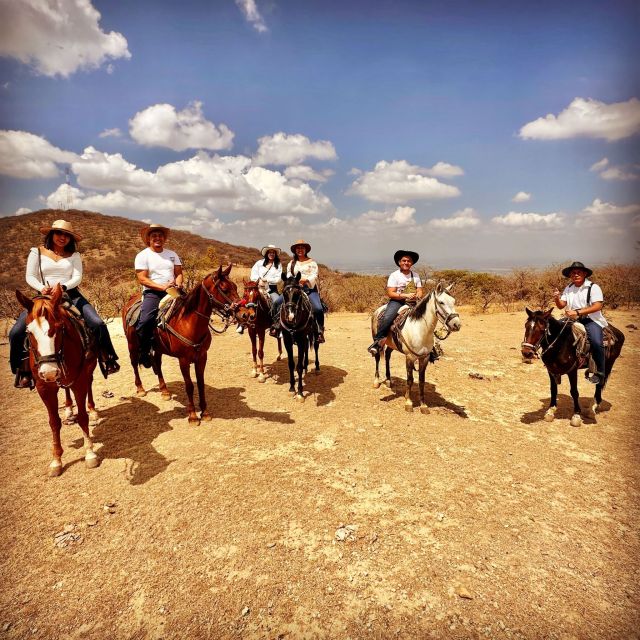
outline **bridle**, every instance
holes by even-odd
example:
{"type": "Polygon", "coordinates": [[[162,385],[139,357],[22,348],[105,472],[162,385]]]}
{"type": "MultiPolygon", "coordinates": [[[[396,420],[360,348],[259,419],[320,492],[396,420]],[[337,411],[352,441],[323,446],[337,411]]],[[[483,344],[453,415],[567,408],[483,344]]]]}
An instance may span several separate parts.
{"type": "MultiPolygon", "coordinates": [[[[563,322],[562,327],[556,337],[549,343],[551,336],[549,319],[547,318],[545,322],[545,328],[536,344],[525,341],[521,342],[521,348],[526,347],[531,349],[535,358],[540,358],[554,346],[561,336],[566,328],[570,323],[568,322],[563,322]],[[543,347],[542,343],[546,338],[547,345],[543,347]]],[[[525,333],[525,339],[527,334],[529,332],[525,333]]],[[[531,322],[535,322],[532,318],[531,322]]]]}
{"type": "Polygon", "coordinates": [[[285,285],[283,292],[283,302],[280,309],[280,320],[282,328],[292,334],[297,331],[302,331],[307,328],[313,315],[310,301],[307,295],[299,285],[293,284],[285,285]],[[298,291],[300,295],[297,301],[285,301],[292,291],[298,291]],[[299,326],[300,317],[303,312],[307,312],[307,317],[304,325],[299,326]],[[285,319],[291,313],[294,319],[292,324],[285,319]]]}
{"type": "Polygon", "coordinates": [[[448,312],[445,306],[438,298],[434,291],[434,305],[437,319],[442,323],[445,333],[438,329],[434,330],[434,336],[440,341],[444,341],[451,334],[453,330],[449,325],[452,320],[459,318],[459,314],[455,312],[448,312]]]}

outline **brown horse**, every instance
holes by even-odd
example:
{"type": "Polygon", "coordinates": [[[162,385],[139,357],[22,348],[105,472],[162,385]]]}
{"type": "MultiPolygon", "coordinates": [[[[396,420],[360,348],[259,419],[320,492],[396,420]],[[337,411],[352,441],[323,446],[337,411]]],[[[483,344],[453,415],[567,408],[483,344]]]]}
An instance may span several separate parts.
{"type": "MultiPolygon", "coordinates": [[[[244,282],[244,298],[246,302],[246,312],[241,308],[239,312],[242,315],[251,313],[252,308],[255,312],[255,317],[253,321],[247,317],[248,333],[251,341],[253,362],[252,377],[257,377],[259,382],[263,383],[266,379],[264,371],[264,349],[265,335],[272,323],[270,300],[265,293],[260,290],[257,281],[244,282]]],[[[281,338],[277,337],[278,352],[277,361],[282,358],[282,345],[281,338]]]]}
{"type": "Polygon", "coordinates": [[[37,391],[47,408],[53,440],[53,460],[49,466],[49,475],[54,478],[62,473],[62,448],[60,434],[62,424],[58,409],[58,392],[60,388],[71,389],[75,397],[77,408],[77,421],[84,434],[86,467],[93,468],[99,466],[99,460],[94,451],[89,431],[89,418],[88,407],[93,417],[97,418],[92,392],[93,373],[97,362],[95,351],[87,348],[79,329],[68,311],[61,306],[62,292],[61,286],[57,284],[51,296],[41,296],[31,299],[16,290],[17,299],[28,312],[26,321],[29,344],[30,365],[37,391]]]}
{"type": "MultiPolygon", "coordinates": [[[[562,375],[567,375],[570,383],[570,393],[573,400],[573,414],[570,420],[571,426],[580,426],[582,422],[577,381],[578,370],[587,366],[589,358],[580,358],[576,352],[575,341],[571,328],[572,322],[556,320],[552,315],[552,309],[532,311],[526,307],[527,318],[524,339],[521,345],[522,357],[530,360],[539,356],[546,367],[550,381],[550,403],[544,417],[545,421],[553,421],[557,408],[557,391],[562,375]]],[[[608,326],[614,338],[614,344],[605,347],[605,380],[595,386],[594,402],[591,408],[595,416],[602,401],[602,392],[611,373],[613,365],[620,354],[625,338],[624,334],[612,325],[608,326]]]]}
{"type": "MultiPolygon", "coordinates": [[[[207,421],[213,419],[208,411],[204,389],[204,373],[207,361],[207,352],[211,343],[210,316],[215,313],[225,319],[225,329],[233,318],[239,299],[235,283],[229,279],[231,264],[223,271],[221,266],[216,273],[210,273],[183,298],[178,299],[169,319],[164,327],[157,327],[154,333],[155,343],[153,358],[153,368],[158,377],[159,387],[163,398],[168,400],[171,396],[162,374],[161,361],[163,354],[178,358],[188,400],[187,412],[189,422],[198,423],[202,420],[207,421]],[[196,414],[193,397],[194,387],[190,374],[190,366],[194,363],[201,412],[200,419],[196,414]]],[[[141,295],[137,294],[128,301],[122,312],[122,319],[135,378],[136,395],[141,396],[147,395],[138,372],[139,350],[138,338],[134,326],[128,326],[126,316],[131,306],[140,299],[141,295]]]]}

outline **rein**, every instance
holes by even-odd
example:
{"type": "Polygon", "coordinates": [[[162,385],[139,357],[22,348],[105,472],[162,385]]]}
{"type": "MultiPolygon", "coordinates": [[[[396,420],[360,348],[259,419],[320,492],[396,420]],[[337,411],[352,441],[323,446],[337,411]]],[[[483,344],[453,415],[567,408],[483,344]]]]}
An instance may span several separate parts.
{"type": "Polygon", "coordinates": [[[549,344],[550,332],[550,322],[547,320],[545,330],[536,344],[529,343],[525,341],[521,343],[521,347],[529,347],[533,350],[535,358],[540,358],[548,352],[556,343],[562,335],[565,329],[570,323],[568,322],[564,322],[557,336],[549,344]],[[547,343],[547,347],[542,347],[542,341],[546,339],[547,343]]]}
{"type": "Polygon", "coordinates": [[[313,316],[311,304],[307,295],[300,286],[288,285],[283,292],[283,297],[286,289],[296,289],[300,291],[300,300],[296,303],[289,302],[283,303],[280,309],[280,320],[282,328],[292,334],[297,331],[302,331],[307,328],[312,317],[313,316]],[[297,326],[295,323],[292,328],[285,319],[287,309],[292,310],[294,317],[294,322],[298,322],[298,316],[301,311],[307,311],[307,318],[303,326],[297,326]]]}

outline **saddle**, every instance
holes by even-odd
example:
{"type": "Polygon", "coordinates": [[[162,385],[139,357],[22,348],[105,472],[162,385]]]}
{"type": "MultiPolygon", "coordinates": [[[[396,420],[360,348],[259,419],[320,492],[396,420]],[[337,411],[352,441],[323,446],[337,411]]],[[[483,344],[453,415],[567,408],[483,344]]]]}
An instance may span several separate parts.
{"type": "MultiPolygon", "coordinates": [[[[175,310],[178,298],[174,298],[170,296],[166,296],[161,299],[159,304],[157,320],[157,326],[164,328],[175,310]]],[[[131,327],[135,327],[139,319],[142,305],[142,299],[135,302],[129,309],[125,317],[126,324],[131,327]]]]}
{"type": "MultiPolygon", "coordinates": [[[[596,367],[591,354],[591,346],[587,332],[585,327],[582,323],[573,321],[571,327],[572,333],[574,340],[574,346],[576,350],[576,354],[580,361],[579,368],[587,367],[590,373],[596,373],[596,367]]],[[[603,328],[603,342],[605,350],[605,359],[609,358],[612,347],[618,342],[618,338],[612,328],[614,326],[610,324],[603,328]]]]}
{"type": "Polygon", "coordinates": [[[71,322],[80,336],[84,352],[92,350],[95,345],[95,337],[87,325],[79,310],[69,301],[65,300],[60,304],[67,312],[71,322]]]}
{"type": "MultiPolygon", "coordinates": [[[[404,305],[399,310],[389,330],[387,338],[393,341],[394,345],[398,351],[403,352],[402,343],[399,335],[403,327],[412,308],[410,305],[404,305]]],[[[380,318],[386,309],[386,305],[383,305],[376,316],[376,330],[377,328],[377,324],[380,318]]]]}

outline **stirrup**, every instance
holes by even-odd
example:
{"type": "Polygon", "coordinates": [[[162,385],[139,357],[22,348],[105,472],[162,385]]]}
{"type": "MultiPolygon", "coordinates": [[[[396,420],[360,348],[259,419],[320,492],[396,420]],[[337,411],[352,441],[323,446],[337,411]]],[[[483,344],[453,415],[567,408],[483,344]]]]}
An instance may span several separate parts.
{"type": "Polygon", "coordinates": [[[379,343],[376,341],[369,346],[367,350],[373,356],[377,356],[380,352],[380,347],[379,343]]]}
{"type": "Polygon", "coordinates": [[[320,344],[325,343],[324,332],[323,328],[318,330],[317,338],[317,342],[320,344]]]}
{"type": "Polygon", "coordinates": [[[20,388],[33,389],[35,385],[31,371],[27,371],[20,369],[16,372],[14,383],[14,388],[20,388]]]}

